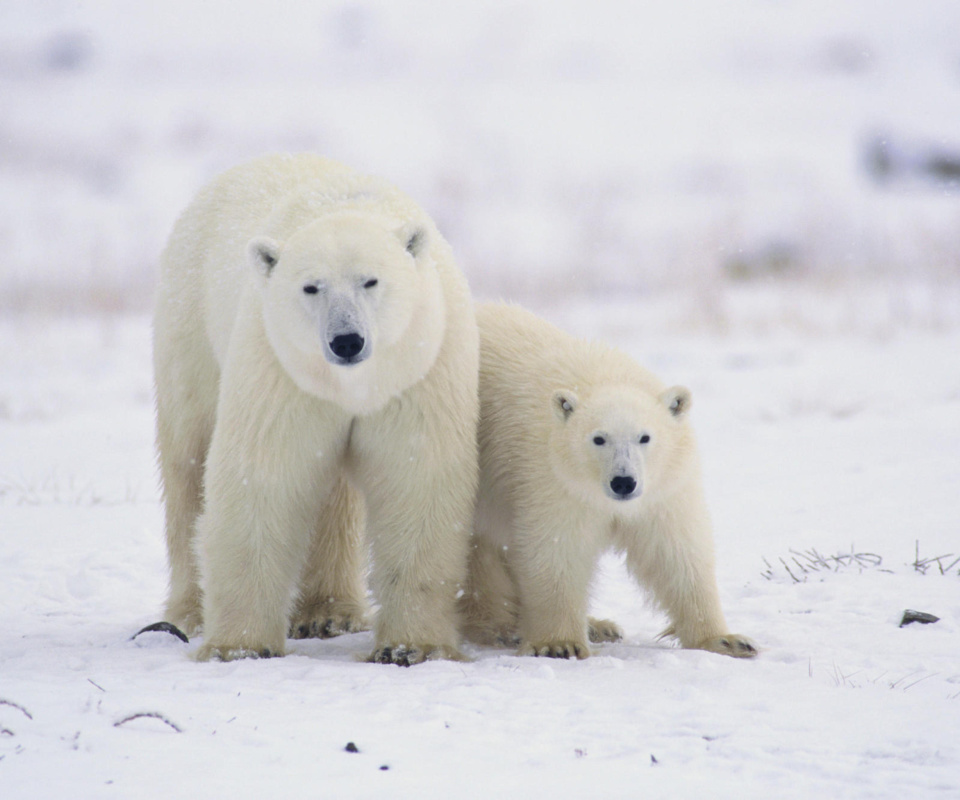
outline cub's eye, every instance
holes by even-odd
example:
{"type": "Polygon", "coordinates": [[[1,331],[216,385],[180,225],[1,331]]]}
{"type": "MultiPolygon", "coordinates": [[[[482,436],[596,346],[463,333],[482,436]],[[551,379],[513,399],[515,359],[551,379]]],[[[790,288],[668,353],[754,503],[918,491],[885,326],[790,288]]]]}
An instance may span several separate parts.
{"type": "Polygon", "coordinates": [[[364,288],[369,289],[374,287],[378,285],[378,281],[375,277],[365,282],[364,284],[364,288]]]}
{"type": "Polygon", "coordinates": [[[310,295],[317,294],[319,292],[317,285],[308,284],[303,287],[303,293],[310,295]]]}
{"type": "Polygon", "coordinates": [[[597,436],[593,438],[593,444],[600,446],[604,445],[606,442],[605,438],[601,436],[597,436]]]}
{"type": "Polygon", "coordinates": [[[651,439],[650,435],[647,434],[643,434],[639,439],[639,443],[641,444],[645,444],[649,443],[651,439]]]}

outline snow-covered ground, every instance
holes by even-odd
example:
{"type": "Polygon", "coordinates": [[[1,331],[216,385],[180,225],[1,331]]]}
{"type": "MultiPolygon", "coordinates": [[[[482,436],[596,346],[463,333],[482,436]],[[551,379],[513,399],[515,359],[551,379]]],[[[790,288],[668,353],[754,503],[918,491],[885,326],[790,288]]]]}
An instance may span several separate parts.
{"type": "Polygon", "coordinates": [[[951,171],[960,151],[960,5],[953,0],[902,3],[745,0],[717,3],[355,1],[253,3],[40,0],[0,5],[0,621],[0,797],[443,797],[956,797],[960,795],[960,344],[960,194],[951,171]],[[667,380],[691,386],[718,549],[718,577],[729,623],[765,648],[752,663],[670,648],[653,640],[663,624],[612,557],[595,585],[594,610],[621,622],[628,637],[584,662],[545,661],[474,647],[470,664],[435,662],[404,670],[359,662],[372,646],[370,634],[290,643],[290,656],[260,662],[197,664],[171,635],[130,635],[160,617],[167,576],[154,457],[148,309],[159,250],[177,212],[212,173],[264,151],[313,149],[392,179],[428,208],[452,243],[477,295],[523,301],[570,331],[615,342],[667,380]],[[897,627],[908,607],[941,617],[936,624],[897,627]],[[833,568],[810,569],[813,549],[833,568]]]}
{"type": "Polygon", "coordinates": [[[638,306],[609,304],[600,316],[591,304],[543,310],[566,328],[614,340],[669,380],[690,384],[716,530],[721,590],[731,627],[761,642],[765,652],[753,663],[656,644],[663,620],[647,608],[616,559],[607,559],[595,593],[595,610],[620,620],[628,635],[622,644],[601,646],[585,663],[522,658],[495,649],[471,648],[472,663],[430,663],[406,670],[358,662],[373,647],[370,634],[292,643],[287,658],[253,662],[199,665],[187,657],[192,648],[163,633],[129,637],[161,614],[166,579],[161,515],[153,463],[149,320],[144,316],[58,321],[42,318],[0,323],[0,552],[0,702],[0,723],[0,785],[4,798],[173,797],[575,796],[608,797],[956,797],[960,790],[960,565],[918,573],[914,560],[960,553],[960,335],[914,331],[893,337],[663,336],[636,326],[638,306]],[[860,554],[863,565],[802,574],[790,552],[814,549],[825,556],[860,554]],[[897,627],[907,608],[934,613],[938,624],[897,627]],[[864,554],[883,557],[875,567],[864,554]]]}

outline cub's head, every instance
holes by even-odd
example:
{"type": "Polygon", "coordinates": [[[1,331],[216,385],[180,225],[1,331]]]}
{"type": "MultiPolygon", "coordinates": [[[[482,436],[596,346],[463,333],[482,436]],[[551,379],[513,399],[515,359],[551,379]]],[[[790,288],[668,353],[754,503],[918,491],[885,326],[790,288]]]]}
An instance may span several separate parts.
{"type": "Polygon", "coordinates": [[[374,408],[424,375],[434,361],[442,338],[444,314],[442,293],[430,248],[430,229],[419,223],[399,224],[379,215],[357,211],[346,211],[324,216],[294,232],[285,242],[262,236],[251,239],[246,250],[261,294],[264,322],[271,345],[292,378],[306,390],[358,412],[374,408]]]}
{"type": "Polygon", "coordinates": [[[555,471],[571,493],[590,503],[601,505],[615,504],[618,511],[629,513],[630,505],[639,501],[644,494],[663,485],[679,452],[682,452],[686,415],[691,405],[691,395],[685,387],[673,387],[655,396],[624,385],[597,388],[581,400],[573,390],[556,390],[551,400],[555,418],[551,450],[555,471]]]}

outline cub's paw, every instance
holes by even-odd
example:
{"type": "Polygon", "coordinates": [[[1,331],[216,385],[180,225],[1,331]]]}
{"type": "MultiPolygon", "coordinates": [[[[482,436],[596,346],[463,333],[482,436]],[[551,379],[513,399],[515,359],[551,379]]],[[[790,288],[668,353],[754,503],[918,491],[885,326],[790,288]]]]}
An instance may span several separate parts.
{"type": "Polygon", "coordinates": [[[408,667],[430,660],[440,660],[467,661],[468,659],[454,647],[443,645],[409,645],[400,643],[377,648],[366,661],[371,663],[390,664],[408,667]]]}
{"type": "Polygon", "coordinates": [[[588,634],[590,642],[594,643],[611,642],[620,642],[623,638],[623,630],[616,622],[606,619],[601,620],[592,617],[588,617],[588,634]]]}
{"type": "Polygon", "coordinates": [[[696,648],[737,658],[755,658],[759,653],[759,648],[752,640],[745,636],[738,634],[725,634],[705,640],[696,648]]]}
{"type": "Polygon", "coordinates": [[[369,622],[361,612],[344,611],[340,613],[327,609],[325,613],[321,610],[318,614],[313,615],[309,614],[300,615],[291,621],[289,632],[289,637],[294,639],[319,638],[323,639],[335,637],[344,634],[355,633],[370,630],[369,622]]]}
{"type": "Polygon", "coordinates": [[[265,647],[261,648],[253,648],[241,646],[235,647],[221,646],[213,644],[203,644],[193,657],[198,661],[231,661],[243,659],[254,659],[278,657],[285,655],[280,648],[274,649],[265,647]]]}
{"type": "Polygon", "coordinates": [[[588,644],[582,641],[566,640],[544,642],[522,642],[517,655],[570,659],[570,658],[585,659],[591,655],[588,644]]]}

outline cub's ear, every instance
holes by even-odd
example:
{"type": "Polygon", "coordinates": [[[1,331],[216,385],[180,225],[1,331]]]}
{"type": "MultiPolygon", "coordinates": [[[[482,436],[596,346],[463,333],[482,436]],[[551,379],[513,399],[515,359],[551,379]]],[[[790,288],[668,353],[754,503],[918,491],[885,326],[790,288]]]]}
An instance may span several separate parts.
{"type": "Polygon", "coordinates": [[[256,237],[249,242],[247,248],[248,260],[260,278],[269,278],[281,252],[281,245],[273,239],[266,237],[256,237]]]}
{"type": "Polygon", "coordinates": [[[429,235],[425,227],[418,223],[414,222],[408,222],[400,227],[397,231],[397,235],[406,251],[416,259],[426,250],[429,244],[429,235]]]}
{"type": "Polygon", "coordinates": [[[566,390],[559,390],[553,393],[552,401],[552,405],[554,412],[562,421],[566,421],[572,414],[575,410],[579,402],[576,396],[573,392],[566,390]]]}
{"type": "Polygon", "coordinates": [[[666,406],[671,415],[677,418],[684,418],[689,411],[692,401],[690,390],[682,386],[673,386],[664,391],[660,396],[660,402],[666,406]]]}

